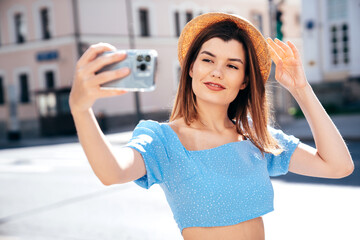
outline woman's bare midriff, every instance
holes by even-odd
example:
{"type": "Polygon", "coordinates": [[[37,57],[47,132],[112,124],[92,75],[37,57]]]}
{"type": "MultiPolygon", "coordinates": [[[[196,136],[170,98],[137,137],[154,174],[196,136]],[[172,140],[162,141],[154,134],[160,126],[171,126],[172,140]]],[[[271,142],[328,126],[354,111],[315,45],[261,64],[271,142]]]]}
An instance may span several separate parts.
{"type": "Polygon", "coordinates": [[[228,226],[212,227],[192,227],[184,228],[182,232],[182,237],[183,235],[184,240],[199,240],[203,239],[210,240],[265,240],[264,226],[263,222],[262,217],[258,217],[253,219],[233,225],[228,226]]]}

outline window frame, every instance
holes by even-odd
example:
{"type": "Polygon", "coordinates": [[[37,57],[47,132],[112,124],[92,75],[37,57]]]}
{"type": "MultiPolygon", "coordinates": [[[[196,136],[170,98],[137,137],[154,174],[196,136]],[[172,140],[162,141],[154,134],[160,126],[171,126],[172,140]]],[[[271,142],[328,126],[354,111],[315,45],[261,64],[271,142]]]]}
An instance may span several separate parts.
{"type": "Polygon", "coordinates": [[[43,40],[51,39],[52,38],[50,28],[49,13],[49,9],[45,7],[40,9],[41,25],[41,35],[43,40]],[[47,22],[47,24],[45,24],[45,19],[47,22]],[[46,13],[46,14],[43,13],[47,12],[46,13]]]}
{"type": "Polygon", "coordinates": [[[142,37],[151,37],[150,21],[149,18],[149,9],[143,7],[138,9],[139,25],[140,33],[139,31],[139,36],[142,37]],[[145,17],[145,21],[143,24],[143,17],[145,17]],[[143,13],[147,13],[145,15],[141,14],[143,13]]]}
{"type": "Polygon", "coordinates": [[[19,12],[17,12],[13,14],[14,28],[15,26],[14,30],[15,36],[14,36],[16,45],[17,44],[22,44],[26,42],[26,36],[23,31],[22,33],[22,28],[24,28],[23,24],[24,26],[25,24],[24,17],[23,13],[19,12]],[[20,22],[19,27],[18,25],[18,21],[20,22]]]}
{"type": "Polygon", "coordinates": [[[22,66],[24,67],[19,67],[14,69],[13,73],[14,85],[16,93],[16,99],[19,104],[32,104],[34,101],[33,90],[33,85],[32,78],[33,80],[32,70],[31,68],[27,66],[22,66]],[[28,86],[29,102],[24,103],[20,101],[21,95],[21,88],[19,78],[21,74],[26,74],[28,77],[28,86]]]}
{"type": "Polygon", "coordinates": [[[5,81],[5,77],[0,71],[0,106],[4,106],[7,102],[6,95],[6,90],[5,92],[6,86],[5,81]]]}
{"type": "Polygon", "coordinates": [[[8,9],[7,14],[8,29],[9,33],[9,37],[10,43],[17,43],[16,35],[15,24],[14,18],[15,14],[20,13],[23,15],[25,32],[24,30],[25,39],[24,43],[26,43],[28,39],[29,36],[28,31],[28,25],[27,14],[26,9],[24,5],[16,4],[8,9]]]}
{"type": "Polygon", "coordinates": [[[21,104],[26,104],[31,103],[31,99],[30,95],[31,95],[30,91],[29,74],[25,72],[19,74],[17,79],[19,88],[18,102],[21,104]],[[23,92],[22,76],[25,76],[26,78],[26,82],[25,80],[26,85],[24,85],[25,87],[25,91],[23,92]],[[25,96],[24,98],[22,97],[25,96]]]}
{"type": "Polygon", "coordinates": [[[55,11],[54,10],[54,6],[52,1],[38,0],[40,1],[35,2],[32,7],[32,11],[33,17],[34,15],[33,21],[35,28],[35,33],[36,39],[47,40],[54,38],[55,35],[56,37],[55,20],[56,20],[54,15],[55,11]],[[48,19],[49,23],[48,26],[50,34],[50,38],[48,39],[43,39],[42,21],[41,16],[41,10],[45,8],[48,10],[48,19]]]}
{"type": "Polygon", "coordinates": [[[42,64],[38,69],[38,76],[37,78],[39,82],[37,84],[39,87],[39,89],[47,89],[46,86],[46,79],[45,75],[47,71],[52,71],[54,74],[54,88],[58,88],[56,87],[60,86],[60,74],[59,67],[57,64],[53,63],[49,64],[42,64]]]}
{"type": "Polygon", "coordinates": [[[157,12],[156,10],[157,4],[151,1],[143,0],[132,1],[132,16],[133,20],[134,32],[135,36],[141,38],[152,38],[158,36],[157,27],[158,24],[156,23],[157,19],[157,12]],[[151,36],[143,37],[141,36],[140,21],[139,10],[141,9],[146,9],[148,10],[148,14],[149,34],[151,36]]]}

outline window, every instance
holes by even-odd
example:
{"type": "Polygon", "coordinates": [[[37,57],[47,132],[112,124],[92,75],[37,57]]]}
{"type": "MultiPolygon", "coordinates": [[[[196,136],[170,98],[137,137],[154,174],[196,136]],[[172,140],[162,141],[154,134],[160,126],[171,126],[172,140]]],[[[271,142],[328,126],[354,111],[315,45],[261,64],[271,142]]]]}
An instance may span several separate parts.
{"type": "Polygon", "coordinates": [[[46,71],[45,74],[45,79],[46,83],[45,84],[47,89],[51,89],[55,87],[55,85],[54,72],[52,71],[46,71]]]}
{"type": "Polygon", "coordinates": [[[16,13],[14,17],[15,25],[15,31],[16,43],[24,43],[25,41],[25,33],[24,35],[25,30],[24,19],[23,14],[19,13],[16,13]]]}
{"type": "Polygon", "coordinates": [[[174,16],[175,18],[175,24],[176,36],[179,37],[180,35],[180,16],[178,11],[176,11],[174,16]]]}
{"type": "Polygon", "coordinates": [[[348,64],[349,62],[349,50],[348,35],[348,26],[345,22],[341,27],[342,33],[342,44],[343,60],[345,64],[348,64]]]}
{"type": "Polygon", "coordinates": [[[0,75],[0,105],[3,105],[5,103],[4,90],[3,79],[0,75]]]}
{"type": "Polygon", "coordinates": [[[42,33],[42,39],[50,39],[51,37],[49,23],[49,12],[47,8],[44,8],[40,10],[41,25],[42,33]]]}
{"type": "Polygon", "coordinates": [[[350,60],[350,56],[349,53],[351,49],[349,49],[351,38],[349,40],[349,27],[351,27],[349,24],[349,14],[348,1],[340,0],[328,0],[327,11],[327,20],[329,24],[328,33],[328,38],[330,58],[329,59],[331,65],[338,67],[343,67],[349,64],[350,60]]]}
{"type": "Polygon", "coordinates": [[[28,78],[27,74],[22,74],[19,76],[20,84],[20,102],[22,103],[26,103],[30,102],[29,95],[28,78]]]}
{"type": "Polygon", "coordinates": [[[186,14],[186,22],[188,22],[192,20],[193,18],[193,13],[191,11],[187,11],[186,14]]]}
{"type": "Polygon", "coordinates": [[[337,42],[337,30],[336,26],[332,26],[334,27],[331,27],[331,33],[332,37],[331,35],[332,49],[332,63],[335,65],[339,64],[338,63],[338,59],[337,42]]]}
{"type": "Polygon", "coordinates": [[[148,10],[146,9],[141,9],[139,10],[140,22],[140,35],[143,36],[150,36],[149,29],[149,25],[148,10]]]}
{"type": "Polygon", "coordinates": [[[343,0],[328,0],[328,5],[327,3],[328,10],[327,8],[328,14],[328,20],[337,20],[346,18],[348,15],[348,10],[347,6],[348,2],[343,0]]]}
{"type": "Polygon", "coordinates": [[[349,27],[347,23],[342,23],[344,24],[335,24],[330,27],[331,49],[331,61],[333,65],[344,64],[348,64],[350,60],[349,59],[349,37],[348,29],[349,27]]]}

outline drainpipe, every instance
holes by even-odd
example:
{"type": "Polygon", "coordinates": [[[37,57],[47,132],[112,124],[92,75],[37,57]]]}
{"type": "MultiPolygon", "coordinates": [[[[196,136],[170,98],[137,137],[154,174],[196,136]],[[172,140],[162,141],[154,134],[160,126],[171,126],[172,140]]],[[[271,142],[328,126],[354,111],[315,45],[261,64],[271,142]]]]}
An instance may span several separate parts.
{"type": "MultiPolygon", "coordinates": [[[[277,93],[275,75],[275,67],[276,67],[273,61],[272,60],[271,66],[271,70],[269,78],[270,88],[272,93],[271,96],[272,106],[275,112],[274,117],[275,122],[278,122],[278,110],[276,104],[276,95],[277,93]]],[[[276,5],[273,0],[269,0],[269,20],[270,30],[269,34],[270,38],[274,39],[276,36],[276,28],[275,17],[276,5]]]]}
{"type": "MultiPolygon", "coordinates": [[[[128,27],[129,37],[129,43],[130,49],[134,49],[136,48],[135,43],[135,37],[133,23],[132,8],[131,4],[131,0],[126,0],[126,11],[128,27]]],[[[134,92],[134,95],[136,107],[136,114],[137,122],[139,122],[143,117],[141,110],[140,101],[140,97],[139,92],[134,92]]]]}
{"type": "Polygon", "coordinates": [[[82,53],[82,49],[80,39],[80,33],[79,28],[80,30],[79,23],[79,18],[78,5],[78,1],[76,0],[72,0],[73,18],[74,24],[73,22],[74,28],[74,34],[76,47],[77,51],[77,55],[78,59],[81,57],[82,53]]]}

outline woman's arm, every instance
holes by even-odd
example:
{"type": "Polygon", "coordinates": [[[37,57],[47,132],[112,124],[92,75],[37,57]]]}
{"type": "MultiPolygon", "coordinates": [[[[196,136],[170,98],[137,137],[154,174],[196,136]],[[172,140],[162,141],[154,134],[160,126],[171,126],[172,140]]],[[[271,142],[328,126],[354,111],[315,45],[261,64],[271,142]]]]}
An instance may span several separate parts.
{"type": "Polygon", "coordinates": [[[276,65],[276,71],[275,76],[276,80],[288,90],[296,100],[304,114],[311,129],[316,146],[316,149],[301,142],[293,154],[290,162],[289,171],[299,174],[310,176],[330,178],[341,178],[350,175],[354,169],[354,165],[351,156],[343,139],[336,127],[322,106],[312,89],[305,76],[299,53],[295,45],[288,41],[288,45],[276,39],[275,42],[268,38],[269,47],[271,52],[271,56],[276,65]]]}
{"type": "Polygon", "coordinates": [[[79,60],[77,64],[72,88],[69,99],[69,103],[79,139],[88,160],[95,174],[104,185],[110,185],[116,183],[125,183],[142,177],[146,172],[144,162],[140,153],[130,148],[122,148],[115,154],[111,145],[104,135],[99,126],[94,115],[92,108],[93,103],[98,99],[104,97],[109,97],[124,94],[125,91],[113,89],[106,89],[100,88],[100,84],[115,79],[124,77],[130,73],[125,69],[110,71],[99,74],[94,73],[99,70],[105,65],[122,60],[127,56],[123,55],[109,55],[96,59],[97,55],[105,51],[116,50],[110,45],[101,43],[101,44],[92,45],[83,55],[79,60]]]}

